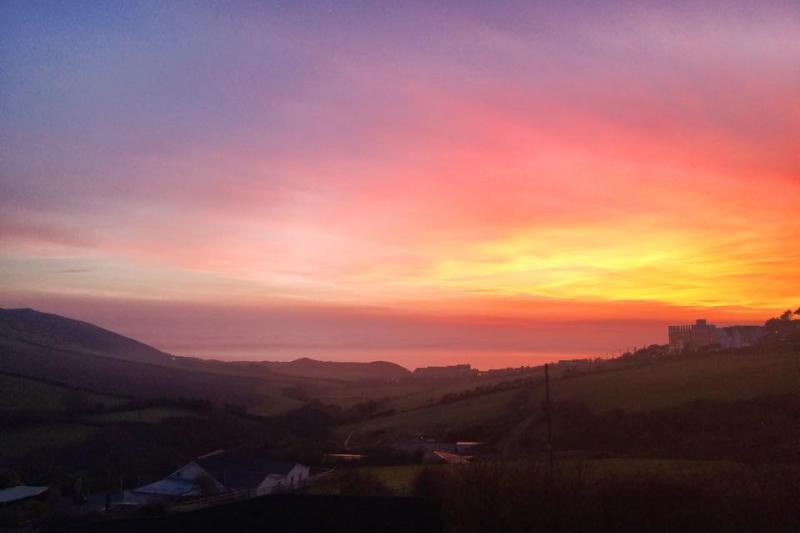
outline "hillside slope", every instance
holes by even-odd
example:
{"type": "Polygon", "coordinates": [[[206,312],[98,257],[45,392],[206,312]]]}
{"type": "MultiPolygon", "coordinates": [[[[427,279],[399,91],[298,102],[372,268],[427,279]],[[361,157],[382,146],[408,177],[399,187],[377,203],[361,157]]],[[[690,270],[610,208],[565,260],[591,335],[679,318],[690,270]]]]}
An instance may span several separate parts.
{"type": "Polygon", "coordinates": [[[256,400],[268,390],[267,382],[261,379],[186,370],[152,364],[140,363],[73,350],[59,349],[30,344],[0,337],[0,371],[40,379],[48,380],[97,392],[149,398],[188,398],[205,399],[235,403],[248,403],[256,400]]]}
{"type": "Polygon", "coordinates": [[[166,365],[171,362],[172,356],[140,342],[88,323],[53,314],[45,313],[29,309],[0,309],[0,338],[45,347],[57,347],[68,350],[79,350],[83,352],[137,362],[166,365]]]}
{"type": "Polygon", "coordinates": [[[84,322],[28,309],[0,310],[0,371],[38,379],[48,380],[97,392],[149,398],[193,398],[234,403],[249,403],[258,402],[291,382],[281,378],[272,378],[268,369],[248,370],[246,376],[243,369],[223,363],[174,357],[145,344],[84,322]]]}
{"type": "Polygon", "coordinates": [[[648,364],[641,364],[603,372],[593,372],[560,379],[553,382],[551,390],[554,401],[568,401],[582,403],[595,412],[601,412],[616,409],[632,412],[663,408],[698,400],[733,401],[746,400],[766,395],[800,394],[800,352],[776,349],[763,353],[736,351],[686,357],[670,357],[648,364]]]}
{"type": "MultiPolygon", "coordinates": [[[[787,349],[777,349],[762,353],[738,351],[686,357],[668,357],[650,362],[609,361],[596,370],[582,374],[561,376],[556,371],[551,381],[551,393],[554,404],[579,404],[598,414],[617,409],[629,413],[639,413],[671,408],[701,400],[719,402],[741,402],[769,396],[800,395],[800,351],[787,349]]],[[[534,383],[496,392],[465,397],[456,401],[405,410],[386,416],[376,417],[359,424],[340,428],[342,436],[354,432],[353,441],[359,444],[371,444],[377,441],[389,442],[409,438],[421,433],[442,437],[448,429],[457,433],[471,428],[490,427],[497,421],[514,419],[531,421],[540,419],[544,393],[543,380],[537,379],[534,383]]]]}

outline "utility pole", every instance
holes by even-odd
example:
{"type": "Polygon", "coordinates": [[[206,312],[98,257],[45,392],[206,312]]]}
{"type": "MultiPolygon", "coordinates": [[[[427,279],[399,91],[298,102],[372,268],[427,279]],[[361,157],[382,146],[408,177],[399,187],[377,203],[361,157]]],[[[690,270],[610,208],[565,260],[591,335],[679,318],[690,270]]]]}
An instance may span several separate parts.
{"type": "Polygon", "coordinates": [[[545,409],[547,429],[548,470],[549,481],[552,481],[554,472],[554,461],[552,441],[551,405],[550,394],[549,364],[544,364],[545,382],[545,409]]]}

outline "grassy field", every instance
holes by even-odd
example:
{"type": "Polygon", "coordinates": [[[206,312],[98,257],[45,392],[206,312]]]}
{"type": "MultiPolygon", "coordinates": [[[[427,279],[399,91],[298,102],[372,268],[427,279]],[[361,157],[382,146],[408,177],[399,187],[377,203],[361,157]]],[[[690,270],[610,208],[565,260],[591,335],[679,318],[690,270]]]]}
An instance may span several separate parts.
{"type": "Polygon", "coordinates": [[[800,354],[785,352],[761,355],[724,354],[669,360],[648,365],[557,380],[551,384],[551,393],[556,401],[570,400],[580,402],[599,412],[618,408],[630,412],[643,411],[667,407],[700,399],[721,400],[742,400],[770,394],[795,394],[800,392],[800,354]]]}
{"type": "Polygon", "coordinates": [[[96,432],[96,428],[78,424],[53,424],[42,426],[37,426],[0,431],[0,455],[8,457],[21,457],[30,452],[80,443],[84,442],[96,432]]]}
{"type": "Polygon", "coordinates": [[[360,384],[354,384],[325,391],[325,393],[317,396],[319,400],[326,404],[337,405],[345,409],[366,401],[388,399],[391,401],[426,390],[428,387],[424,385],[411,383],[404,383],[402,384],[381,384],[377,385],[373,384],[366,385],[360,384]]]}
{"type": "MultiPolygon", "coordinates": [[[[571,477],[580,477],[588,482],[609,477],[640,479],[680,479],[689,477],[712,478],[725,474],[745,472],[748,467],[740,463],[725,461],[665,460],[660,459],[614,458],[613,459],[567,460],[556,461],[556,475],[571,477]]],[[[443,464],[427,465],[413,465],[357,467],[374,476],[393,493],[399,495],[410,495],[414,480],[421,469],[431,468],[457,474],[460,469],[472,467],[468,465],[447,465],[443,464]]],[[[514,461],[485,464],[487,468],[499,467],[510,472],[521,471],[528,468],[544,469],[544,464],[527,461],[514,461]]],[[[334,494],[339,493],[339,480],[336,475],[332,475],[309,488],[309,492],[334,494]]]]}
{"type": "MultiPolygon", "coordinates": [[[[630,412],[638,412],[674,406],[700,399],[723,401],[745,400],[759,396],[800,393],[800,354],[786,351],[760,355],[737,353],[728,353],[682,358],[671,358],[651,363],[618,362],[606,365],[606,370],[568,377],[556,371],[551,383],[552,398],[556,401],[574,401],[584,404],[596,412],[620,409],[630,412]]],[[[340,428],[343,437],[354,430],[353,443],[361,444],[410,436],[421,433],[434,434],[448,428],[457,431],[490,423],[497,419],[511,415],[524,401],[512,403],[513,399],[528,395],[527,408],[537,408],[543,400],[544,389],[539,383],[443,404],[429,404],[447,393],[474,388],[478,384],[472,383],[414,393],[394,398],[389,405],[402,411],[390,416],[375,418],[359,425],[340,428]]]]}
{"type": "Polygon", "coordinates": [[[441,398],[447,394],[455,394],[472,390],[478,387],[492,387],[516,380],[530,378],[543,374],[541,370],[520,375],[473,378],[460,380],[452,382],[434,383],[408,382],[397,384],[363,385],[356,384],[327,391],[327,393],[318,397],[323,403],[337,405],[344,408],[372,400],[386,400],[385,405],[381,406],[381,410],[393,409],[403,411],[437,404],[441,398]]]}
{"type": "Polygon", "coordinates": [[[283,414],[289,411],[303,406],[305,402],[295,399],[279,395],[266,398],[260,403],[248,408],[248,413],[260,416],[275,416],[283,414]]]}
{"type": "MultiPolygon", "coordinates": [[[[556,462],[556,475],[573,477],[580,476],[589,481],[609,476],[637,478],[647,477],[672,478],[710,474],[716,474],[744,469],[745,465],[724,461],[702,461],[647,459],[624,459],[565,460],[556,462]]],[[[396,494],[409,495],[414,478],[423,465],[403,465],[401,466],[379,467],[370,468],[371,472],[396,494]]],[[[509,468],[512,471],[528,468],[544,468],[544,464],[517,461],[498,464],[509,468]]],[[[462,465],[432,465],[433,468],[449,470],[455,473],[462,465]]]]}
{"type": "MultiPolygon", "coordinates": [[[[74,389],[31,379],[3,374],[0,374],[0,411],[23,411],[49,413],[61,412],[66,411],[65,396],[74,391],[74,389]]],[[[126,401],[122,398],[95,393],[83,392],[90,405],[103,405],[107,407],[115,407],[126,401]]]]}
{"type": "Polygon", "coordinates": [[[156,423],[168,418],[191,416],[199,416],[197,412],[184,409],[168,407],[155,407],[148,408],[113,412],[94,414],[81,418],[88,423],[108,423],[127,422],[156,423]]]}
{"type": "Polygon", "coordinates": [[[501,387],[505,384],[513,385],[513,381],[537,378],[543,376],[543,371],[539,370],[519,375],[488,377],[484,377],[459,383],[447,384],[441,386],[427,385],[424,390],[416,393],[398,397],[390,403],[390,407],[399,410],[413,409],[437,404],[441,398],[449,394],[457,394],[472,391],[480,387],[488,388],[493,387],[501,387]]]}
{"type": "Polygon", "coordinates": [[[455,402],[401,412],[390,416],[375,418],[356,426],[350,426],[342,429],[343,436],[355,429],[354,443],[370,442],[388,437],[407,437],[419,434],[435,434],[446,430],[459,431],[478,426],[489,424],[508,413],[512,408],[513,400],[521,393],[521,389],[512,389],[474,397],[455,402]]]}

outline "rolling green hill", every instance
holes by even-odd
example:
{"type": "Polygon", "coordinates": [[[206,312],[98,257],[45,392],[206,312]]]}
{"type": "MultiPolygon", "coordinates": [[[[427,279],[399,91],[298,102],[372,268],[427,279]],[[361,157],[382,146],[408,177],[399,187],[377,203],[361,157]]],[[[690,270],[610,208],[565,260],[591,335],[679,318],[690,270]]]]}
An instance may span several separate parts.
{"type": "MultiPolygon", "coordinates": [[[[68,408],[68,395],[76,390],[63,386],[13,375],[0,374],[0,411],[15,412],[52,413],[65,412],[68,408]]],[[[125,400],[119,397],[86,392],[84,394],[88,405],[101,405],[105,407],[115,407],[121,405],[125,400]]]]}
{"type": "Polygon", "coordinates": [[[662,361],[620,369],[562,378],[553,382],[551,389],[554,401],[577,401],[598,412],[614,409],[620,409],[631,412],[662,408],[702,399],[726,401],[743,400],[765,395],[800,394],[800,354],[789,350],[777,350],[764,354],[757,354],[747,351],[678,358],[666,358],[662,361]]]}
{"type": "Polygon", "coordinates": [[[404,411],[387,416],[377,417],[362,423],[343,427],[338,433],[344,438],[353,431],[353,444],[358,446],[385,443],[390,444],[399,440],[414,438],[420,434],[441,437],[448,433],[493,426],[500,421],[514,415],[524,403],[528,388],[519,387],[492,393],[480,395],[457,401],[404,411]]]}
{"type": "MultiPolygon", "coordinates": [[[[572,402],[584,405],[598,414],[616,409],[634,413],[679,406],[697,400],[732,402],[774,395],[800,395],[800,351],[783,348],[760,353],[756,350],[744,350],[684,357],[667,356],[660,360],[640,362],[618,360],[606,362],[591,371],[575,374],[555,369],[550,383],[553,402],[572,402]]],[[[420,400],[430,393],[424,392],[394,399],[390,405],[399,406],[405,402],[412,407],[390,415],[373,418],[361,424],[344,426],[338,434],[345,436],[353,432],[352,442],[357,445],[396,441],[422,433],[442,436],[446,429],[458,432],[472,428],[491,426],[500,420],[523,419],[539,413],[544,397],[543,381],[539,379],[530,384],[496,392],[476,395],[447,403],[420,404],[410,399],[420,400]]]]}

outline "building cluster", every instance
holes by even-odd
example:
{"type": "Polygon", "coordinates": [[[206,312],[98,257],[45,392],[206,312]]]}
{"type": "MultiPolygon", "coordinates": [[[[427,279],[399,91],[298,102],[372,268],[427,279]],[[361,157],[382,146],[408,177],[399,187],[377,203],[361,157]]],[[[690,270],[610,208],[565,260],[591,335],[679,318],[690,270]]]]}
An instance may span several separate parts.
{"type": "Polygon", "coordinates": [[[707,323],[706,319],[697,319],[695,324],[668,326],[669,346],[670,352],[679,353],[685,350],[697,349],[712,345],[717,345],[724,348],[737,348],[750,346],[756,343],[763,333],[763,326],[739,326],[719,327],[707,323]]]}

